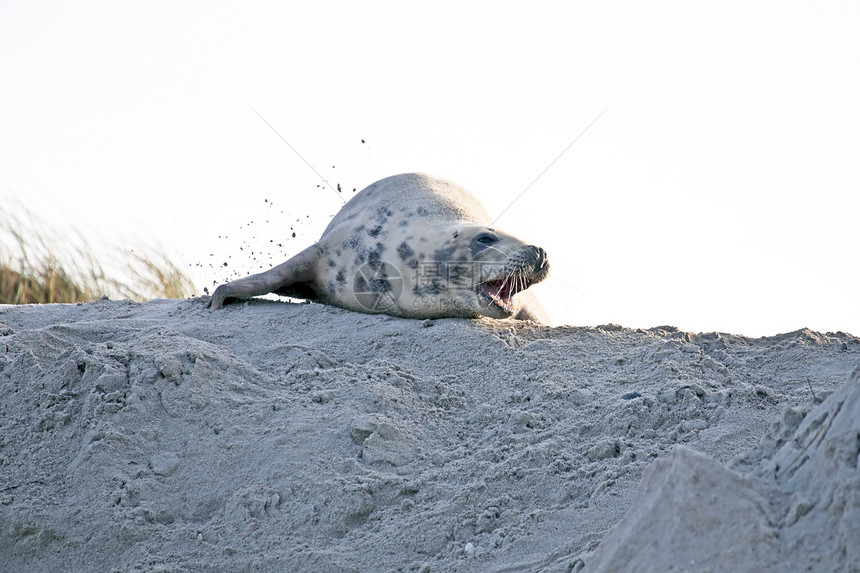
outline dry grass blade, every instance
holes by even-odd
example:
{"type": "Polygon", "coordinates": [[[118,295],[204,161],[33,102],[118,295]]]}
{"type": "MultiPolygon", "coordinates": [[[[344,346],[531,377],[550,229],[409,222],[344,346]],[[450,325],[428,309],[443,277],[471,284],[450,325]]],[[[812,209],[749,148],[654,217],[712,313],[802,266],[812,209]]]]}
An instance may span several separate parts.
{"type": "Polygon", "coordinates": [[[133,252],[117,251],[110,256],[118,261],[111,266],[118,270],[109,274],[101,263],[92,256],[93,251],[78,232],[75,240],[53,235],[49,226],[28,211],[22,210],[24,217],[15,216],[5,208],[0,212],[0,304],[32,304],[81,302],[98,298],[104,295],[141,301],[156,298],[184,298],[192,295],[195,289],[190,279],[161,251],[148,251],[143,255],[133,252]]]}
{"type": "Polygon", "coordinates": [[[194,286],[190,279],[162,252],[156,252],[145,255],[129,252],[131,259],[128,264],[128,270],[135,286],[133,290],[129,290],[129,298],[136,300],[144,300],[150,298],[186,298],[194,292],[194,286]]]}

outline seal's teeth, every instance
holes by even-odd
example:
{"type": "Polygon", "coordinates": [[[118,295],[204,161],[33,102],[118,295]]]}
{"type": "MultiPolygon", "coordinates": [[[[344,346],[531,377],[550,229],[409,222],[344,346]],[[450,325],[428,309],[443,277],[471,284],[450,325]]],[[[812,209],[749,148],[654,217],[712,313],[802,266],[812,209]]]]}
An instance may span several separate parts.
{"type": "Polygon", "coordinates": [[[501,298],[510,300],[515,294],[527,288],[527,284],[521,283],[517,280],[511,277],[504,279],[484,282],[482,285],[485,291],[489,294],[494,294],[501,298]]]}
{"type": "Polygon", "coordinates": [[[483,291],[499,306],[509,312],[514,311],[514,306],[512,298],[513,294],[508,286],[505,286],[500,280],[482,284],[483,291]]]}

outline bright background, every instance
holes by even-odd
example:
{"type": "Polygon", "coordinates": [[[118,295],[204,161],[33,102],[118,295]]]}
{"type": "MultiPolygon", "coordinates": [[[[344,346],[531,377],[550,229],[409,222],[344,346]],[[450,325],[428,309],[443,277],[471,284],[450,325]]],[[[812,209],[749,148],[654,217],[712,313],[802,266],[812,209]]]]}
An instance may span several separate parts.
{"type": "Polygon", "coordinates": [[[61,227],[85,228],[95,249],[121,245],[162,244],[202,288],[277,264],[314,241],[343,202],[255,113],[256,109],[333,186],[342,185],[345,198],[376,180],[398,172],[425,171],[454,180],[474,192],[493,216],[502,212],[605,108],[609,110],[502,217],[497,226],[549,251],[552,277],[536,288],[558,323],[642,327],[670,324],[685,330],[767,335],[802,328],[860,333],[860,267],[857,228],[860,203],[860,2],[571,2],[284,2],[28,2],[3,2],[0,13],[0,205],[25,204],[61,227]]]}

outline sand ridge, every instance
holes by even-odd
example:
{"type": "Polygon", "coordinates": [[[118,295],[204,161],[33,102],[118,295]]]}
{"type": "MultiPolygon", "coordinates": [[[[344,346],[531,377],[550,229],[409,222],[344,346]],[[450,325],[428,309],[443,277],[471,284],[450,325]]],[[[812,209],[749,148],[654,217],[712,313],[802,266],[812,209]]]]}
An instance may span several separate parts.
{"type": "MultiPolygon", "coordinates": [[[[606,559],[609,530],[635,514],[643,478],[672,466],[690,468],[702,461],[757,481],[809,412],[846,384],[860,360],[860,340],[846,333],[795,332],[759,339],[723,334],[691,334],[667,326],[638,331],[617,326],[552,328],[504,321],[451,319],[423,321],[357,313],[319,305],[254,300],[209,313],[204,299],[139,302],[102,300],[84,304],[0,308],[0,560],[12,570],[225,571],[579,571],[606,559]]],[[[858,497],[850,478],[840,492],[858,497]]],[[[796,523],[816,513],[802,506],[796,523]]]]}

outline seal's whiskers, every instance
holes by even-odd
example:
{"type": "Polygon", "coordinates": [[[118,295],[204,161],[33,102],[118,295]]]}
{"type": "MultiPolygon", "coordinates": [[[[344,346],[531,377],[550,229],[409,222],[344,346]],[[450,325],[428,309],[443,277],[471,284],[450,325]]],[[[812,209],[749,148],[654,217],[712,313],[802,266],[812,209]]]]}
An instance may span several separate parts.
{"type": "Polygon", "coordinates": [[[494,250],[500,253],[506,257],[510,257],[512,251],[509,249],[507,249],[508,253],[503,250],[495,246],[489,245],[485,248],[492,250],[494,250]]]}

